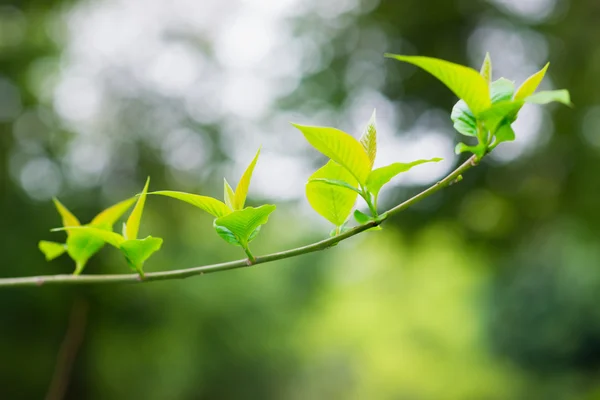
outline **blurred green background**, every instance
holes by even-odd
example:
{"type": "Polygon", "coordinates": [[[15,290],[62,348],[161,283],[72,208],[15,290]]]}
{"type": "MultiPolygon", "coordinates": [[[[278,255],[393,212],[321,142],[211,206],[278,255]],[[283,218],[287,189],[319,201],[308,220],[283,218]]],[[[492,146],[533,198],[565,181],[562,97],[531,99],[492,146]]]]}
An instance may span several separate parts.
{"type": "MultiPolygon", "coordinates": [[[[140,190],[147,175],[152,177],[152,189],[167,188],[221,197],[223,176],[234,183],[261,143],[264,149],[252,183],[249,203],[274,202],[279,207],[252,247],[257,255],[302,245],[325,237],[330,228],[309,208],[303,194],[306,178],[324,161],[288,122],[335,126],[358,135],[376,107],[380,148],[378,163],[441,156],[444,163],[416,168],[385,191],[381,208],[392,206],[443,176],[461,160],[452,154],[457,138],[448,115],[456,99],[444,86],[422,71],[382,57],[383,52],[436,56],[478,68],[487,50],[492,54],[495,78],[504,76],[519,83],[548,62],[552,63],[543,88],[569,88],[576,108],[526,106],[515,126],[518,140],[502,146],[457,184],[388,221],[383,231],[363,234],[327,251],[256,267],[194,278],[137,285],[73,287],[9,288],[0,289],[0,399],[68,398],[89,399],[600,399],[600,206],[600,94],[596,89],[600,68],[600,3],[596,0],[80,0],[2,0],[0,8],[0,277],[71,273],[73,266],[67,256],[46,264],[36,245],[39,239],[62,240],[62,234],[48,232],[61,223],[50,199],[56,195],[84,222],[103,208],[140,190]],[[74,357],[72,373],[64,369],[74,357]]],[[[149,199],[141,232],[164,237],[163,250],[146,263],[146,271],[183,268],[241,258],[241,252],[221,240],[212,230],[211,218],[193,207],[167,199],[149,199]]],[[[106,248],[87,265],[86,274],[130,272],[115,249],[106,248]]]]}

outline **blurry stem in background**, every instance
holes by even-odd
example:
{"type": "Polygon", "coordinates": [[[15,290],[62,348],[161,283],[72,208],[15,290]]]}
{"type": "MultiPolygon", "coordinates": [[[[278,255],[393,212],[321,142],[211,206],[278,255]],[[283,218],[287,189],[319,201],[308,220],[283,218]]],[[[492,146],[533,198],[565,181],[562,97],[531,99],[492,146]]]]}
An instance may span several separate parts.
{"type": "Polygon", "coordinates": [[[85,330],[87,322],[88,304],[86,300],[78,296],[74,301],[70,315],[67,330],[59,351],[52,380],[45,398],[47,400],[60,400],[64,398],[69,384],[73,366],[81,344],[83,342],[85,330]]]}
{"type": "Polygon", "coordinates": [[[373,220],[353,228],[339,235],[306,246],[258,257],[251,257],[247,259],[185,269],[147,273],[143,279],[137,274],[89,275],[54,275],[0,279],[0,287],[17,286],[40,286],[48,284],[71,284],[75,285],[80,284],[132,283],[185,278],[197,275],[246,267],[293,257],[313,252],[327,249],[342,241],[383,223],[387,218],[396,214],[442,189],[456,182],[460,181],[464,172],[477,165],[478,160],[475,154],[447,176],[430,187],[409,199],[385,212],[373,220]]]}

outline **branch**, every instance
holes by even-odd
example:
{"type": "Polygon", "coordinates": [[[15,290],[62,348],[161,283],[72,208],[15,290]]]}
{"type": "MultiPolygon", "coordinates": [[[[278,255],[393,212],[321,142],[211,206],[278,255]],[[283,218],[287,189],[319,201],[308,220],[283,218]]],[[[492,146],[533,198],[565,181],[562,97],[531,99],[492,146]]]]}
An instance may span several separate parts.
{"type": "Polygon", "coordinates": [[[339,235],[312,244],[297,248],[258,257],[252,262],[246,259],[185,269],[146,273],[142,280],[138,274],[74,275],[51,275],[0,279],[0,287],[21,286],[39,286],[52,284],[61,285],[105,284],[112,283],[132,283],[185,278],[193,276],[245,267],[289,258],[327,249],[342,241],[359,234],[384,222],[387,218],[400,212],[440,190],[461,179],[462,174],[477,164],[477,156],[472,156],[465,162],[443,179],[420,193],[382,214],[378,219],[355,227],[339,235]]]}

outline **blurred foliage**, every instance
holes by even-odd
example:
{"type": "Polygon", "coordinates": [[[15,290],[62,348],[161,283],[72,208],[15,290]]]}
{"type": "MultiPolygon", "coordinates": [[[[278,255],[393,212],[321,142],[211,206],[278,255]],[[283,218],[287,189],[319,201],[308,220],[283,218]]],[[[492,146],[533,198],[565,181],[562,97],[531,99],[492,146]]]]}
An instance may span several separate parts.
{"type": "MultiPolygon", "coordinates": [[[[600,156],[598,92],[593,88],[600,69],[598,2],[593,0],[471,1],[364,0],[353,9],[349,0],[329,2],[305,2],[309,11],[289,20],[295,38],[301,38],[320,64],[302,74],[299,86],[276,102],[272,115],[300,110],[308,122],[356,131],[369,114],[348,117],[349,104],[366,93],[381,93],[389,109],[401,116],[394,127],[400,138],[415,139],[408,133],[419,125],[440,131],[435,112],[442,110],[444,136],[456,140],[448,114],[455,100],[450,92],[428,75],[382,57],[382,52],[429,55],[477,67],[488,49],[504,75],[522,65],[517,53],[533,57],[532,71],[517,71],[524,77],[549,60],[552,86],[569,88],[576,109],[557,108],[541,114],[533,144],[523,151],[513,146],[474,169],[459,183],[388,222],[383,231],[366,234],[325,252],[263,266],[190,279],[129,286],[57,287],[0,290],[0,355],[0,398],[38,399],[46,394],[74,300],[82,297],[90,304],[87,330],[70,379],[67,399],[253,398],[514,399],[599,399],[600,321],[596,301],[600,280],[598,180],[596,174],[600,156]]],[[[99,179],[89,179],[61,161],[84,134],[63,121],[42,81],[51,86],[71,55],[67,53],[71,9],[105,2],[6,0],[0,6],[0,276],[69,273],[73,267],[66,258],[47,264],[35,246],[39,239],[58,239],[47,230],[60,224],[43,182],[60,181],[56,195],[83,220],[90,220],[100,209],[135,192],[148,174],[154,187],[217,195],[228,164],[239,156],[227,150],[233,136],[246,151],[249,135],[235,123],[237,116],[222,109],[220,119],[201,123],[185,115],[184,104],[176,98],[147,90],[127,91],[131,77],[117,68],[97,75],[111,101],[98,129],[109,146],[108,166],[99,179]],[[202,173],[174,171],[153,141],[183,126],[207,148],[202,173]],[[37,173],[41,177],[33,187],[25,177],[37,173]]],[[[146,210],[143,232],[164,232],[165,246],[146,266],[147,271],[219,262],[240,256],[211,232],[211,218],[191,207],[155,197],[146,210]]],[[[305,217],[298,200],[282,202],[252,249],[257,254],[300,245],[326,236],[328,230],[305,217]]],[[[106,249],[86,267],[86,273],[127,273],[116,251],[106,249]]],[[[173,31],[199,53],[213,59],[216,52],[210,39],[173,31]]],[[[396,203],[419,188],[403,185],[382,201],[382,207],[396,203]]],[[[261,126],[272,137],[285,136],[284,147],[295,144],[293,127],[271,130],[267,124],[261,126]]],[[[515,130],[525,137],[535,124],[515,130]]],[[[206,96],[205,107],[215,107],[206,96]]]]}

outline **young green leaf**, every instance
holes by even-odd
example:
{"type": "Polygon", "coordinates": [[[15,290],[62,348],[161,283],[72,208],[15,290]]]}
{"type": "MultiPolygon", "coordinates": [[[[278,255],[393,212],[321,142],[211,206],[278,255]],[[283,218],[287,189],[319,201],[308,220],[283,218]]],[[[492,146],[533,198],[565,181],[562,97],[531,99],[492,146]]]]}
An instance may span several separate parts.
{"type": "Polygon", "coordinates": [[[107,243],[113,246],[113,247],[120,248],[121,244],[125,241],[124,237],[120,234],[103,229],[86,225],[84,226],[72,227],[68,227],[52,229],[52,231],[63,231],[79,233],[85,233],[90,236],[107,243]]]}
{"type": "Polygon", "coordinates": [[[106,209],[100,213],[92,220],[90,224],[94,226],[100,227],[105,227],[108,229],[112,230],[112,227],[119,218],[135,203],[136,199],[135,197],[122,201],[106,209]]]}
{"type": "Polygon", "coordinates": [[[569,92],[565,88],[560,90],[542,91],[534,94],[525,98],[525,102],[535,104],[547,104],[553,102],[558,102],[568,106],[572,106],[569,92]]]}
{"type": "Polygon", "coordinates": [[[246,248],[251,236],[258,227],[267,223],[269,215],[275,210],[276,206],[272,205],[264,205],[256,208],[252,207],[248,207],[242,210],[237,210],[225,216],[218,218],[214,221],[214,227],[221,236],[221,227],[232,233],[237,241],[242,247],[246,248]]]}
{"type": "Polygon", "coordinates": [[[43,252],[47,261],[50,261],[60,256],[68,249],[66,244],[47,241],[41,240],[38,245],[39,249],[43,252]]]}
{"type": "Polygon", "coordinates": [[[57,210],[61,216],[63,225],[64,227],[71,226],[79,226],[80,224],[79,220],[56,198],[53,198],[53,201],[57,210]]]}
{"type": "Polygon", "coordinates": [[[383,186],[400,173],[408,171],[413,167],[425,163],[434,162],[438,162],[442,160],[441,158],[434,158],[430,159],[417,160],[409,163],[394,163],[384,167],[378,168],[372,171],[369,177],[366,185],[368,190],[375,198],[378,196],[379,192],[383,186]]]}
{"type": "Polygon", "coordinates": [[[233,205],[232,210],[240,210],[244,208],[245,202],[247,195],[252,175],[260,153],[260,148],[256,154],[252,161],[245,171],[240,180],[236,188],[235,192],[233,205]]]}
{"type": "Polygon", "coordinates": [[[161,238],[157,238],[150,236],[143,239],[127,240],[121,244],[120,249],[124,255],[127,261],[129,266],[132,270],[137,271],[142,278],[144,276],[143,267],[144,264],[147,259],[161,248],[163,241],[161,238]]]}
{"type": "Polygon", "coordinates": [[[478,144],[474,146],[470,146],[463,143],[458,143],[455,147],[455,152],[456,154],[460,154],[464,152],[468,152],[472,153],[478,157],[479,158],[483,157],[485,155],[486,151],[486,147],[485,143],[478,143],[478,144]]]}
{"type": "Polygon", "coordinates": [[[351,190],[359,194],[361,193],[360,190],[348,183],[344,181],[340,180],[324,178],[311,178],[307,183],[307,184],[316,183],[321,183],[351,190]]]}
{"type": "Polygon", "coordinates": [[[481,121],[485,124],[486,128],[490,131],[492,135],[495,135],[498,128],[505,122],[511,123],[515,121],[518,112],[523,105],[523,101],[504,101],[495,104],[487,110],[483,112],[480,116],[481,121]]]}
{"type": "Polygon", "coordinates": [[[218,218],[229,214],[232,210],[224,203],[211,197],[175,191],[156,191],[149,194],[160,195],[177,199],[186,202],[199,208],[218,218]]]}
{"type": "Polygon", "coordinates": [[[137,239],[137,237],[145,203],[150,180],[148,177],[143,190],[139,197],[135,206],[126,223],[125,235],[126,239],[137,239]]]}
{"type": "Polygon", "coordinates": [[[348,170],[356,179],[360,184],[365,184],[371,169],[371,163],[369,157],[360,143],[350,135],[340,130],[334,128],[324,127],[305,126],[292,124],[302,132],[310,144],[323,154],[348,170]]]}
{"type": "Polygon", "coordinates": [[[492,63],[491,58],[489,52],[487,52],[484,61],[480,70],[480,74],[484,79],[487,82],[488,86],[491,84],[492,78],[492,63]]]}
{"type": "Polygon", "coordinates": [[[224,180],[224,196],[225,204],[232,210],[234,209],[235,197],[235,193],[232,188],[229,184],[225,178],[224,180]]]}
{"type": "Polygon", "coordinates": [[[519,88],[515,94],[514,100],[523,100],[532,95],[538,87],[541,82],[542,81],[549,66],[548,62],[542,69],[529,77],[519,88]]]}
{"type": "Polygon", "coordinates": [[[466,136],[470,136],[477,137],[477,122],[475,117],[464,101],[465,100],[459,100],[454,106],[451,113],[451,119],[453,123],[454,128],[460,133],[466,136]]]}
{"type": "Polygon", "coordinates": [[[359,140],[368,156],[370,161],[371,170],[375,161],[377,150],[377,140],[376,117],[376,111],[374,110],[365,130],[359,140]]]}
{"type": "Polygon", "coordinates": [[[309,202],[314,210],[326,219],[338,227],[344,224],[353,208],[358,194],[355,188],[358,183],[352,174],[346,169],[334,161],[330,160],[327,164],[312,174],[306,186],[306,195],[309,202]],[[332,185],[318,180],[325,179],[344,182],[354,189],[349,191],[348,188],[332,185]]]}
{"type": "Polygon", "coordinates": [[[492,105],[504,101],[509,101],[512,99],[514,92],[514,82],[504,78],[500,78],[492,83],[490,91],[492,105]]]}
{"type": "Polygon", "coordinates": [[[355,210],[353,214],[356,221],[361,225],[369,222],[373,220],[373,217],[366,214],[358,210],[355,210]]]}
{"type": "Polygon", "coordinates": [[[490,90],[488,82],[474,69],[446,61],[434,58],[418,56],[407,56],[391,54],[386,54],[385,56],[415,65],[425,70],[442,82],[457,96],[465,102],[476,116],[490,106],[490,90]]]}
{"type": "Polygon", "coordinates": [[[510,123],[503,123],[497,130],[495,136],[495,140],[493,146],[494,147],[503,142],[516,140],[515,139],[515,135],[514,131],[511,126],[510,123]]]}

